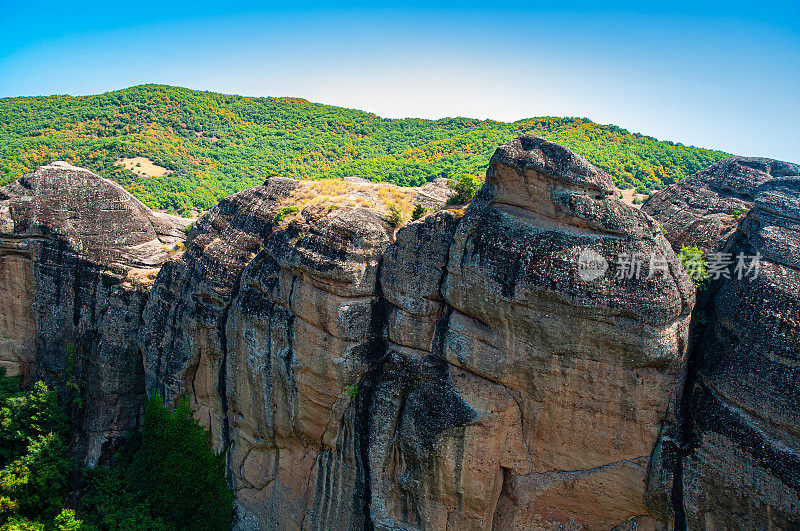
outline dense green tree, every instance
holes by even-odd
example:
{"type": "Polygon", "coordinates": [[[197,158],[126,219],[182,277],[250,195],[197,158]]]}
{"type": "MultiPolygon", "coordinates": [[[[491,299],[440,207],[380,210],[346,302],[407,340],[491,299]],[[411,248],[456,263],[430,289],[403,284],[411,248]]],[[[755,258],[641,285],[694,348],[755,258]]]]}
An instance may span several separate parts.
{"type": "Polygon", "coordinates": [[[67,476],[72,467],[68,454],[68,448],[60,434],[51,432],[46,435],[41,435],[34,439],[30,439],[26,452],[10,462],[0,471],[0,492],[4,498],[10,500],[8,504],[16,514],[28,517],[49,520],[61,512],[67,491],[67,476]]]}
{"type": "Polygon", "coordinates": [[[174,411],[169,411],[158,394],[146,402],[143,430],[131,432],[129,442],[110,467],[86,470],[80,504],[75,508],[65,508],[69,475],[77,466],[70,460],[67,442],[69,432],[65,414],[59,406],[56,392],[38,381],[28,393],[19,391],[17,379],[0,379],[0,515],[0,530],[28,530],[89,531],[94,529],[127,530],[229,529],[232,522],[232,494],[227,485],[224,458],[212,451],[210,434],[192,417],[187,400],[180,401],[174,411]]]}
{"type": "Polygon", "coordinates": [[[67,429],[66,417],[58,404],[57,394],[55,390],[49,390],[43,382],[39,381],[34,386],[30,393],[22,393],[6,398],[0,410],[0,465],[5,466],[8,462],[25,454],[28,450],[30,444],[51,433],[64,437],[67,429]]]}
{"type": "Polygon", "coordinates": [[[173,413],[164,407],[163,401],[157,393],[146,402],[144,427],[140,434],[134,434],[126,450],[112,467],[89,472],[92,493],[86,499],[87,510],[95,514],[101,527],[111,529],[189,529],[208,530],[229,529],[232,521],[232,494],[227,485],[224,458],[212,451],[210,433],[199,425],[192,416],[187,400],[180,401],[173,413]]]}
{"type": "Polygon", "coordinates": [[[457,205],[469,203],[482,184],[480,178],[474,175],[465,173],[457,180],[450,180],[450,186],[453,192],[448,201],[448,203],[457,205]]]}
{"type": "Polygon", "coordinates": [[[0,408],[0,467],[0,520],[3,524],[2,529],[41,529],[61,513],[67,492],[67,476],[74,466],[68,455],[66,416],[59,407],[56,392],[48,389],[44,383],[38,381],[30,392],[25,393],[12,390],[18,383],[13,379],[4,380],[2,384],[2,404],[0,408]]]}

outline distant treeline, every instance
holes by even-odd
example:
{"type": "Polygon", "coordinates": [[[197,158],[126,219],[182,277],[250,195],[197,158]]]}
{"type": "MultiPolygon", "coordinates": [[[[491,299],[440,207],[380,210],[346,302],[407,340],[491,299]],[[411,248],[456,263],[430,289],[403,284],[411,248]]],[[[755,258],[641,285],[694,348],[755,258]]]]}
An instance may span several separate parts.
{"type": "Polygon", "coordinates": [[[156,85],[145,85],[98,95],[81,97],[61,96],[0,99],[0,185],[16,179],[44,163],[62,159],[119,182],[150,207],[175,212],[209,208],[224,196],[261,183],[271,174],[301,179],[353,176],[410,186],[423,184],[439,177],[457,177],[464,173],[482,174],[495,147],[521,134],[534,133],[571,148],[614,176],[619,187],[636,187],[641,194],[661,188],[727,156],[722,152],[688,147],[578,118],[539,117],[508,123],[460,118],[435,120],[381,118],[373,114],[290,98],[251,98],[156,85]],[[121,158],[143,156],[172,172],[164,177],[143,178],[114,163],[121,158]]]}

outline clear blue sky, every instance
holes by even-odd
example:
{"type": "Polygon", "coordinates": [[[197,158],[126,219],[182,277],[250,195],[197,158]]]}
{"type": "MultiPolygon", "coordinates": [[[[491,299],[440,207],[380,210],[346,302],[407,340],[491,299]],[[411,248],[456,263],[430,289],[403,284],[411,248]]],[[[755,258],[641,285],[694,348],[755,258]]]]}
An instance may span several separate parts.
{"type": "Polygon", "coordinates": [[[666,139],[748,155],[765,156],[800,162],[800,0],[737,2],[638,1],[624,2],[504,2],[494,9],[493,2],[405,2],[401,4],[306,2],[301,4],[258,2],[27,2],[0,0],[0,96],[98,93],[144,83],[160,83],[246,95],[292,96],[370,111],[386,117],[422,117],[465,116],[509,121],[537,115],[580,116],[666,139]]]}

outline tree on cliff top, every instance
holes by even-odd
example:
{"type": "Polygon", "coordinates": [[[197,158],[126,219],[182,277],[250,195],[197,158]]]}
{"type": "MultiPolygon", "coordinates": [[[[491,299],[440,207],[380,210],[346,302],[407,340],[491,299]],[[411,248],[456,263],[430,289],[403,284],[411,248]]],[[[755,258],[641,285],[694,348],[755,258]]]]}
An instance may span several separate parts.
{"type": "Polygon", "coordinates": [[[482,184],[481,179],[477,176],[465,173],[457,180],[451,180],[449,184],[454,193],[450,197],[447,202],[449,204],[460,205],[469,203],[472,199],[482,184]]]}

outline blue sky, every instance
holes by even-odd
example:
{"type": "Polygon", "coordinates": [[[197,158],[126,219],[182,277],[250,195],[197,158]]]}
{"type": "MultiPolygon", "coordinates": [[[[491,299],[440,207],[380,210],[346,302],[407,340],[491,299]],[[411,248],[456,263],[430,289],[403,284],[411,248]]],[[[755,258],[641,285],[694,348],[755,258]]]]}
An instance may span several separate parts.
{"type": "Polygon", "coordinates": [[[98,93],[144,83],[159,83],[254,96],[291,96],[370,111],[385,117],[422,117],[465,116],[509,121],[534,116],[580,116],[666,139],[748,155],[765,156],[800,162],[800,1],[698,2],[505,2],[495,9],[487,2],[375,4],[330,2],[278,3],[193,2],[189,3],[31,2],[0,0],[0,96],[98,93]]]}

